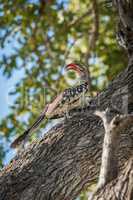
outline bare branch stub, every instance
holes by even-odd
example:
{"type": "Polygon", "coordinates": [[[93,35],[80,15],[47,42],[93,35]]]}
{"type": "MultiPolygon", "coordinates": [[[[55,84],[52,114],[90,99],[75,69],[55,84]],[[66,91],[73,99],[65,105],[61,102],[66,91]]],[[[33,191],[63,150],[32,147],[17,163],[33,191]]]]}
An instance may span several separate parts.
{"type": "Polygon", "coordinates": [[[87,41],[88,39],[88,49],[85,56],[85,62],[88,66],[89,81],[90,89],[90,91],[92,86],[91,81],[91,77],[89,67],[89,60],[91,57],[92,52],[94,53],[96,45],[97,39],[98,41],[99,31],[99,11],[98,4],[97,0],[93,0],[92,2],[93,18],[93,25],[91,29],[92,29],[91,34],[88,30],[87,41]]]}
{"type": "Polygon", "coordinates": [[[116,115],[112,120],[110,116],[110,111],[109,109],[105,109],[107,110],[102,112],[100,111],[96,111],[95,114],[101,118],[103,122],[105,130],[105,134],[103,143],[102,158],[100,172],[99,178],[98,182],[97,187],[92,196],[91,199],[97,194],[97,192],[112,180],[116,178],[118,174],[118,166],[117,149],[119,145],[119,140],[121,131],[133,123],[133,116],[132,114],[126,115],[116,115]]]}

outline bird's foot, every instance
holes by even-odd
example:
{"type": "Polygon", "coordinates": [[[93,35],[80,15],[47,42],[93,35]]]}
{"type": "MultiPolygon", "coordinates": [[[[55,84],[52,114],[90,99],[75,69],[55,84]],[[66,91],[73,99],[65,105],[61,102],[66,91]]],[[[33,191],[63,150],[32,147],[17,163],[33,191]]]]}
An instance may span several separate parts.
{"type": "Polygon", "coordinates": [[[72,118],[72,117],[68,111],[65,113],[65,121],[67,121],[72,118]]]}

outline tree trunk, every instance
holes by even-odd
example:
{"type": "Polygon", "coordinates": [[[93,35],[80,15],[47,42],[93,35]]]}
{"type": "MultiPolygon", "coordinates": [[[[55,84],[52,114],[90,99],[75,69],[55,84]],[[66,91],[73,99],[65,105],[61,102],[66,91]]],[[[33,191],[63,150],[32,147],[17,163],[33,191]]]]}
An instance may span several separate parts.
{"type": "MultiPolygon", "coordinates": [[[[50,199],[51,200],[71,200],[75,199],[82,189],[97,180],[99,172],[101,159],[101,151],[104,133],[102,122],[98,117],[92,115],[92,111],[88,110],[73,116],[70,120],[56,128],[54,128],[40,141],[34,143],[15,160],[0,173],[0,200],[25,200],[29,199],[44,200],[50,199]]],[[[129,65],[127,69],[122,73],[111,83],[106,91],[102,93],[92,101],[94,102],[103,110],[107,107],[112,107],[112,100],[113,102],[113,108],[115,105],[121,105],[121,101],[123,96],[123,90],[125,93],[125,87],[128,88],[127,93],[128,91],[129,103],[128,105],[130,113],[132,111],[133,99],[133,65],[129,65]]],[[[118,152],[119,166],[120,169],[132,154],[133,144],[133,136],[130,128],[121,135],[119,148],[118,152]]],[[[111,113],[113,117],[116,113],[111,113]]]]}
{"type": "MultiPolygon", "coordinates": [[[[42,140],[35,142],[9,165],[0,172],[0,200],[71,200],[75,199],[82,189],[97,181],[100,169],[101,161],[102,146],[104,134],[103,122],[93,114],[93,111],[89,105],[86,111],[73,112],[72,118],[64,123],[59,125],[47,133],[42,140]]],[[[131,48],[130,46],[130,61],[128,67],[109,85],[107,89],[92,100],[92,103],[97,109],[104,110],[108,107],[113,109],[112,117],[116,115],[116,113],[121,112],[125,113],[126,112],[131,113],[133,110],[133,68],[131,48]]],[[[117,153],[119,172],[117,179],[108,184],[105,188],[105,193],[104,197],[102,189],[97,195],[95,199],[111,199],[107,197],[111,189],[112,199],[117,199],[113,192],[118,189],[119,199],[129,199],[128,196],[132,197],[132,184],[133,180],[132,173],[132,167],[133,163],[132,159],[133,143],[133,136],[131,127],[129,127],[121,134],[119,147],[117,153]],[[123,194],[127,195],[123,198],[123,194]],[[123,182],[120,180],[124,178],[123,182]],[[125,166],[123,170],[123,165],[125,166]]]]}

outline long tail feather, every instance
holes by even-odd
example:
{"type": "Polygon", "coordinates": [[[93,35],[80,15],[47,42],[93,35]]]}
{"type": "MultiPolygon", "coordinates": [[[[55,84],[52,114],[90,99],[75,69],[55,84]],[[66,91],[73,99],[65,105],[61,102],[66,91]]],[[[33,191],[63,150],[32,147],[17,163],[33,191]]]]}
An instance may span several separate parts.
{"type": "Polygon", "coordinates": [[[30,128],[26,130],[23,134],[16,138],[11,145],[11,148],[15,148],[19,145],[20,145],[21,142],[24,141],[29,134],[30,133],[34,131],[32,130],[35,130],[40,124],[44,119],[45,117],[45,113],[41,114],[43,115],[40,115],[30,128]]]}

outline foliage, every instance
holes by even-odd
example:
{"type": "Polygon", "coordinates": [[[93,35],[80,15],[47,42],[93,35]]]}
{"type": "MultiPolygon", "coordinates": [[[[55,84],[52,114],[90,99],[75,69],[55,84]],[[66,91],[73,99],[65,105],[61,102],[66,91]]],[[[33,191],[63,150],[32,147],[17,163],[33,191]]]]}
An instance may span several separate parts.
{"type": "MultiPolygon", "coordinates": [[[[20,134],[35,120],[39,113],[44,107],[45,103],[49,101],[60,91],[67,87],[73,75],[63,77],[63,68],[65,64],[76,59],[84,62],[89,65],[88,69],[91,75],[92,91],[101,91],[126,65],[126,59],[116,42],[115,33],[115,13],[106,5],[104,1],[78,0],[23,0],[15,0],[10,1],[6,0],[0,0],[0,46],[1,50],[0,63],[0,67],[5,77],[11,78],[15,71],[21,71],[24,77],[15,85],[14,90],[10,92],[10,95],[14,96],[14,102],[7,117],[3,119],[0,125],[0,130],[1,132],[7,140],[11,140],[16,134],[20,134]]],[[[4,151],[1,147],[1,158],[2,160],[4,151]]],[[[44,122],[43,127],[46,122],[44,122]]]]}

